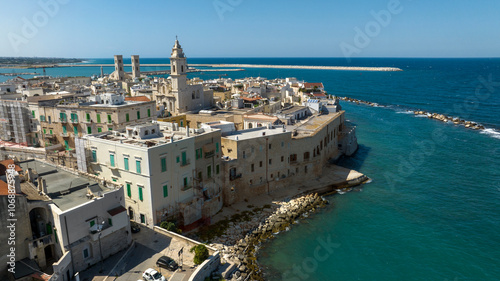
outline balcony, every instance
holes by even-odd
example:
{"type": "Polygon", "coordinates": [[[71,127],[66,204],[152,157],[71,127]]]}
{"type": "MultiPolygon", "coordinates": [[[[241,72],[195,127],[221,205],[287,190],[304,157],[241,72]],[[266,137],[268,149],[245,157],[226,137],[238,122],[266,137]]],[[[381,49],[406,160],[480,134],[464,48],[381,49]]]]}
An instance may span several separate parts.
{"type": "Polygon", "coordinates": [[[82,123],[93,123],[93,120],[89,119],[84,119],[82,123]]]}
{"type": "Polygon", "coordinates": [[[54,134],[47,134],[46,133],[45,138],[50,139],[56,138],[56,135],[54,134]]]}
{"type": "Polygon", "coordinates": [[[180,166],[183,167],[190,165],[190,160],[188,159],[189,160],[181,161],[180,166]]]}
{"type": "Polygon", "coordinates": [[[59,118],[59,121],[62,123],[68,123],[68,122],[67,118],[59,118]]]}
{"type": "Polygon", "coordinates": [[[70,122],[74,124],[75,124],[79,123],[78,119],[70,119],[70,122]]]}
{"type": "Polygon", "coordinates": [[[116,164],[115,162],[115,165],[111,165],[111,164],[110,162],[106,162],[106,166],[107,165],[109,169],[114,170],[118,170],[119,168],[116,164]]]}
{"type": "Polygon", "coordinates": [[[29,242],[31,242],[33,248],[43,248],[46,246],[54,243],[52,239],[52,235],[50,234],[49,234],[42,237],[35,239],[33,239],[29,242]]]}
{"type": "Polygon", "coordinates": [[[61,132],[60,135],[62,137],[69,137],[69,134],[66,132],[61,132]]]}
{"type": "Polygon", "coordinates": [[[184,186],[180,189],[183,191],[185,191],[190,189],[193,187],[191,185],[188,185],[184,186]]]}
{"type": "Polygon", "coordinates": [[[236,174],[230,175],[230,181],[232,181],[242,177],[242,174],[240,173],[238,174],[236,174]]]}

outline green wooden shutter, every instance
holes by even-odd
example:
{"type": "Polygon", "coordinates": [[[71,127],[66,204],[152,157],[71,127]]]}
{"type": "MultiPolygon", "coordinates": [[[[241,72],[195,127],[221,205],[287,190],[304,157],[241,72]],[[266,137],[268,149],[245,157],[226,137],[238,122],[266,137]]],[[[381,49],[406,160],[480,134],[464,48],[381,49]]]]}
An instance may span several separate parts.
{"type": "Polygon", "coordinates": [[[142,191],[143,188],[142,187],[138,187],[139,191],[139,197],[140,201],[143,201],[143,189],[142,191]]]}
{"type": "Polygon", "coordinates": [[[168,185],[164,185],[163,188],[163,192],[164,198],[168,196],[168,185]]]}
{"type": "Polygon", "coordinates": [[[130,199],[131,197],[131,185],[130,183],[126,183],[127,193],[127,195],[130,199]]]}

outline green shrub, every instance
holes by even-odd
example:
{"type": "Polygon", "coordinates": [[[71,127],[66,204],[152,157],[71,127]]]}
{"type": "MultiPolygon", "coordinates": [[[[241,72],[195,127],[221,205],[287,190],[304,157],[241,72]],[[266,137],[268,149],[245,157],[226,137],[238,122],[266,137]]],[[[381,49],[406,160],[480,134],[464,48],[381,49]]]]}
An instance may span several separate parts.
{"type": "Polygon", "coordinates": [[[196,265],[198,265],[204,262],[209,256],[209,254],[208,250],[205,245],[201,244],[200,245],[194,246],[190,249],[190,252],[195,252],[195,255],[193,261],[196,265]]]}
{"type": "Polygon", "coordinates": [[[160,227],[161,227],[169,231],[176,232],[178,232],[177,228],[175,224],[176,223],[164,221],[160,223],[160,227]]]}

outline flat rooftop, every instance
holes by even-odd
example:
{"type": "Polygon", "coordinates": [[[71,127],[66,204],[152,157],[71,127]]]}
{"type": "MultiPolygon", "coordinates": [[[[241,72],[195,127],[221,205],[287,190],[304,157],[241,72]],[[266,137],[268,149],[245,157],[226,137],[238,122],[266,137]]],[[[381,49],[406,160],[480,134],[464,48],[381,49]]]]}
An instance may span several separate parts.
{"type": "MultiPolygon", "coordinates": [[[[101,186],[96,181],[67,172],[49,164],[36,160],[29,160],[20,163],[19,166],[25,171],[30,168],[45,180],[47,188],[47,194],[55,205],[56,205],[63,211],[67,210],[85,203],[91,201],[91,199],[87,198],[87,187],[91,189],[92,193],[97,194],[101,192],[103,193],[113,190],[101,186]]],[[[30,192],[34,200],[36,195],[30,192]]],[[[35,182],[35,186],[39,185],[35,182]]]]}
{"type": "Polygon", "coordinates": [[[282,125],[278,127],[270,127],[272,128],[265,127],[261,127],[244,130],[236,131],[232,132],[224,137],[225,138],[238,141],[241,140],[246,140],[255,138],[275,135],[291,133],[288,129],[284,129],[282,125]]]}
{"type": "Polygon", "coordinates": [[[187,128],[183,127],[179,127],[173,130],[170,126],[173,124],[166,122],[158,122],[154,123],[140,124],[128,127],[124,130],[99,133],[86,136],[90,139],[94,138],[106,140],[141,147],[146,147],[146,148],[163,145],[171,143],[171,140],[178,141],[193,138],[197,136],[221,130],[217,128],[209,129],[197,129],[189,128],[189,137],[187,133],[187,128]],[[160,131],[143,138],[135,137],[131,137],[127,135],[127,130],[134,128],[147,128],[156,123],[160,124],[160,131]]]}

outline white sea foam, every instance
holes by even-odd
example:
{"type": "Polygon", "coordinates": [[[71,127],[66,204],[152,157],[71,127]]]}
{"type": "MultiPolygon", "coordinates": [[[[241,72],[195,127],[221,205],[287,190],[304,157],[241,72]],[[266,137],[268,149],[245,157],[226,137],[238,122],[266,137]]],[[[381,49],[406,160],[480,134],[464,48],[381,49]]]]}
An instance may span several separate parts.
{"type": "Polygon", "coordinates": [[[410,111],[396,111],[397,114],[414,114],[414,112],[410,111]]]}
{"type": "Polygon", "coordinates": [[[488,128],[483,130],[480,132],[483,134],[491,135],[490,136],[497,139],[500,139],[500,132],[494,129],[488,128]]]}

